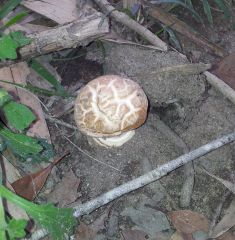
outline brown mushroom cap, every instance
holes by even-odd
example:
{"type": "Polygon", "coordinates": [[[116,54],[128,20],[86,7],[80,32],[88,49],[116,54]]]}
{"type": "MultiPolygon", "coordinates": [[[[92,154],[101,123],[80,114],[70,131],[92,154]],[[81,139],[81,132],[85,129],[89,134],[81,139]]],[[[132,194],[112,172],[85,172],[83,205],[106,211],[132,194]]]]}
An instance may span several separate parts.
{"type": "Polygon", "coordinates": [[[137,128],[145,122],[147,115],[148,101],[144,92],[138,84],[130,79],[115,75],[106,75],[97,78],[91,81],[81,89],[76,99],[74,108],[75,120],[80,131],[92,137],[110,137],[119,135],[123,132],[137,128]]]}

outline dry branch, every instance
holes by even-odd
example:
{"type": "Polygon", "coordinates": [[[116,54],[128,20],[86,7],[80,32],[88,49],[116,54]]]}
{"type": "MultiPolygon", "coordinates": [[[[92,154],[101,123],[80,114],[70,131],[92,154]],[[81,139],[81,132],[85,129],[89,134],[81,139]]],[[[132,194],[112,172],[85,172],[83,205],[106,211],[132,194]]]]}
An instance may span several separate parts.
{"type": "Polygon", "coordinates": [[[118,22],[126,26],[139,34],[160,50],[163,51],[167,51],[168,48],[166,43],[164,42],[160,39],[154,34],[146,28],[138,23],[132,19],[127,15],[123,13],[116,10],[108,1],[104,0],[93,0],[105,13],[109,15],[113,18],[118,22]]]}
{"type": "MultiPolygon", "coordinates": [[[[23,47],[19,50],[19,57],[23,60],[52,52],[57,51],[68,48],[73,48],[73,47],[86,45],[90,42],[99,37],[109,32],[109,25],[107,19],[104,19],[103,15],[99,14],[95,14],[88,16],[71,23],[61,26],[56,27],[49,30],[43,31],[39,33],[27,35],[27,37],[32,39],[32,43],[23,47]]],[[[0,67],[12,64],[12,62],[4,62],[0,63],[0,67]]]]}
{"type": "Polygon", "coordinates": [[[204,48],[211,52],[213,54],[215,54],[222,57],[225,56],[225,51],[220,47],[210,42],[205,38],[198,33],[191,30],[189,26],[171,14],[166,12],[161,9],[157,7],[151,7],[149,10],[149,15],[158,20],[164,24],[165,25],[171,28],[181,34],[185,36],[199,46],[204,48]]]}
{"type": "Polygon", "coordinates": [[[78,20],[69,24],[35,34],[27,36],[33,39],[33,41],[31,44],[24,47],[20,49],[20,54],[23,58],[35,56],[44,54],[68,48],[76,47],[77,46],[86,44],[98,37],[103,35],[109,31],[109,25],[107,20],[103,19],[103,16],[97,16],[96,14],[91,16],[78,20]],[[102,24],[99,23],[103,20],[102,24]]]}
{"type": "Polygon", "coordinates": [[[209,143],[202,146],[197,149],[183,155],[143,175],[122,185],[111,190],[90,201],[80,205],[74,207],[74,216],[79,217],[85,214],[87,214],[104,205],[124,195],[125,194],[135,190],[146,185],[155,181],[166,175],[177,168],[186,164],[198,158],[231,142],[235,141],[235,132],[233,132],[209,143]]]}

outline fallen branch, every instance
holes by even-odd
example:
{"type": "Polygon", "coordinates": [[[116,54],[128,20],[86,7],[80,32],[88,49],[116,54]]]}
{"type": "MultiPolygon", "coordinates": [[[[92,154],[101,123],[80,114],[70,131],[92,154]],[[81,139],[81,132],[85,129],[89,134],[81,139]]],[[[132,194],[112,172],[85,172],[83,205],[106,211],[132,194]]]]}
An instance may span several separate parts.
{"type": "MultiPolygon", "coordinates": [[[[32,34],[26,35],[33,40],[30,44],[23,47],[19,50],[19,54],[20,60],[23,60],[52,52],[74,47],[86,45],[95,39],[109,32],[109,24],[107,20],[108,19],[104,19],[103,15],[95,13],[95,14],[83,18],[71,23],[46,30],[39,33],[32,34]],[[102,22],[102,24],[99,23],[102,22]]],[[[10,65],[14,62],[11,61],[8,61],[0,63],[0,67],[10,65]]]]}
{"type": "Polygon", "coordinates": [[[162,51],[167,51],[168,48],[166,43],[164,42],[154,34],[146,28],[138,23],[132,19],[127,15],[124,13],[117,11],[108,1],[104,0],[93,0],[105,13],[109,15],[113,18],[118,22],[121,23],[139,34],[145,39],[162,51]]]}
{"type": "Polygon", "coordinates": [[[205,38],[198,33],[191,30],[189,26],[171,14],[166,12],[161,9],[160,8],[151,6],[149,10],[149,15],[163,23],[165,25],[171,28],[181,34],[185,36],[197,45],[206,49],[212,53],[222,57],[225,56],[225,51],[220,47],[210,42],[205,38]]]}
{"type": "Polygon", "coordinates": [[[235,104],[235,91],[228,85],[223,81],[213,74],[207,71],[205,71],[204,74],[207,78],[207,81],[215,88],[219,91],[234,104],[235,104]]]}
{"type": "Polygon", "coordinates": [[[86,203],[74,207],[74,217],[79,217],[85,214],[88,214],[98,208],[124,195],[125,194],[135,190],[146,185],[155,181],[166,175],[177,168],[200,157],[229,143],[235,141],[235,132],[233,132],[209,143],[202,146],[197,149],[183,155],[145,174],[118,187],[115,188],[86,203]]]}

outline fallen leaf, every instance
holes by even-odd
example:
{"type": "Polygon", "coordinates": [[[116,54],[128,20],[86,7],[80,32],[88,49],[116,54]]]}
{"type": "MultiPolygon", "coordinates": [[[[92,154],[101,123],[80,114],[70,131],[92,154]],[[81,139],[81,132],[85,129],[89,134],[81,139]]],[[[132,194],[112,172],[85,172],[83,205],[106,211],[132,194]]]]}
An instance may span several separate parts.
{"type": "Polygon", "coordinates": [[[120,240],[146,240],[147,238],[147,234],[145,232],[138,230],[137,230],[126,229],[122,231],[121,236],[122,234],[122,239],[120,240]]]}
{"type": "Polygon", "coordinates": [[[21,179],[21,176],[19,172],[15,166],[9,161],[8,162],[7,156],[8,158],[8,151],[4,151],[2,154],[4,169],[7,181],[10,183],[11,183],[19,179],[20,177],[21,179]]]}
{"type": "MultiPolygon", "coordinates": [[[[18,88],[16,89],[13,85],[5,83],[0,82],[0,87],[4,88],[6,90],[15,97],[20,99],[20,102],[28,107],[33,110],[37,117],[37,120],[32,124],[28,130],[27,134],[31,136],[34,136],[45,139],[50,143],[51,141],[49,132],[44,116],[39,99],[37,98],[31,93],[22,89],[18,88]]],[[[13,83],[17,83],[25,85],[30,72],[29,68],[25,62],[21,62],[13,65],[10,67],[5,67],[0,69],[0,79],[2,80],[6,80],[13,83]]]]}
{"type": "Polygon", "coordinates": [[[235,238],[235,231],[231,231],[224,233],[224,234],[217,238],[217,240],[234,240],[235,238]]]}
{"type": "MultiPolygon", "coordinates": [[[[24,210],[13,203],[9,201],[6,201],[6,210],[13,218],[18,219],[23,219],[28,220],[30,219],[25,210],[24,210]]],[[[14,190],[10,183],[7,180],[6,184],[7,188],[14,192],[14,190]]]]}
{"type": "Polygon", "coordinates": [[[77,9],[76,0],[59,0],[61,1],[55,0],[46,0],[42,1],[38,0],[33,1],[31,0],[26,0],[21,3],[21,4],[27,8],[44,16],[60,24],[63,24],[71,22],[77,19],[78,15],[77,9]]]}
{"type": "Polygon", "coordinates": [[[235,53],[233,53],[227,56],[217,65],[216,69],[211,72],[221,79],[226,83],[232,88],[235,90],[235,63],[234,65],[235,59],[235,53]]]}
{"type": "Polygon", "coordinates": [[[22,197],[31,201],[35,198],[41,189],[44,185],[53,167],[66,156],[70,153],[67,152],[61,157],[54,160],[50,165],[45,168],[40,170],[35,173],[27,175],[22,178],[19,179],[11,184],[17,194],[22,197]]]}
{"type": "Polygon", "coordinates": [[[76,228],[75,233],[75,239],[78,240],[94,240],[95,236],[96,236],[96,232],[91,228],[87,225],[81,222],[80,222],[79,226],[76,228]]]}
{"type": "Polygon", "coordinates": [[[188,210],[181,210],[177,211],[173,211],[168,214],[168,215],[177,231],[187,234],[191,234],[196,231],[202,231],[207,232],[209,227],[208,220],[207,218],[200,214],[199,213],[188,210]]]}
{"type": "Polygon", "coordinates": [[[220,236],[226,232],[234,226],[235,226],[235,200],[233,200],[230,205],[228,209],[227,209],[225,214],[221,220],[214,228],[212,233],[210,237],[212,238],[216,238],[220,236]]]}
{"type": "Polygon", "coordinates": [[[177,231],[171,236],[170,240],[184,240],[181,234],[177,231]]]}
{"type": "Polygon", "coordinates": [[[205,173],[212,177],[220,182],[234,194],[235,194],[235,183],[233,183],[231,182],[218,177],[215,175],[209,172],[203,168],[201,168],[205,173]]]}
{"type": "Polygon", "coordinates": [[[95,219],[90,225],[91,228],[96,232],[97,232],[105,228],[105,221],[108,217],[110,210],[109,206],[104,212],[104,213],[95,219]]]}
{"type": "Polygon", "coordinates": [[[66,173],[59,184],[57,184],[53,192],[51,192],[48,196],[48,200],[55,203],[59,203],[58,205],[59,207],[63,207],[75,201],[80,195],[80,193],[78,193],[78,188],[80,183],[80,179],[76,177],[76,176],[71,169],[70,171],[66,173]]]}
{"type": "MultiPolygon", "coordinates": [[[[39,137],[47,140],[49,144],[51,142],[50,137],[49,131],[46,123],[39,99],[37,98],[29,92],[26,91],[22,89],[18,88],[17,91],[19,98],[21,103],[26,105],[31,109],[33,110],[37,117],[37,119],[31,126],[26,133],[30,136],[34,136],[39,137]]],[[[26,84],[26,80],[30,73],[29,67],[28,66],[25,62],[21,62],[21,63],[14,64],[11,68],[11,69],[13,80],[16,83],[25,85],[26,84]]]]}

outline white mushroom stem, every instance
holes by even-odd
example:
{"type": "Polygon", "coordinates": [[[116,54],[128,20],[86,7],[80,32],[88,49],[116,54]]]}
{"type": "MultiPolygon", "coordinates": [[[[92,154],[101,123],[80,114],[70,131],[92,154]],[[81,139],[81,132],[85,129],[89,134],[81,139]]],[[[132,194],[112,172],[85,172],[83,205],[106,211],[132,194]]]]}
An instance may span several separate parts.
{"type": "Polygon", "coordinates": [[[100,145],[106,147],[119,147],[121,146],[128,141],[135,135],[135,131],[133,130],[125,132],[120,135],[114,137],[100,138],[92,138],[100,145]]]}

